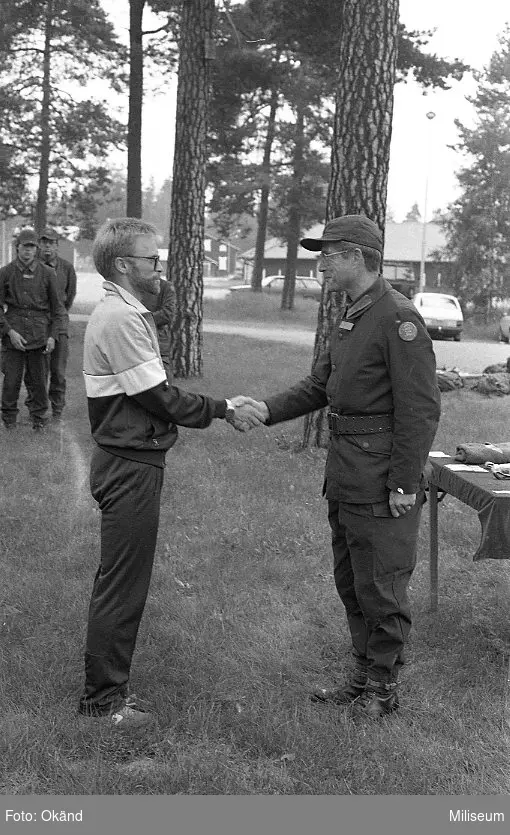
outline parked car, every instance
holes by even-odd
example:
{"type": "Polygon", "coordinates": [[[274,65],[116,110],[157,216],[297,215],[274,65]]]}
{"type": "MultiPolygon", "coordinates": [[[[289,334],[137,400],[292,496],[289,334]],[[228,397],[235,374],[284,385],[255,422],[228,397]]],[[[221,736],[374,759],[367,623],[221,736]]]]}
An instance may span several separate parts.
{"type": "Polygon", "coordinates": [[[505,312],[502,316],[499,322],[498,334],[498,338],[500,342],[510,343],[510,314],[505,312]]]}
{"type": "Polygon", "coordinates": [[[455,296],[438,293],[421,292],[415,294],[412,300],[425,322],[428,331],[431,336],[439,336],[452,337],[456,341],[460,341],[463,327],[463,314],[459,301],[455,296]]]}
{"type": "MultiPolygon", "coordinates": [[[[319,280],[313,277],[306,277],[296,276],[295,290],[295,294],[305,298],[320,300],[322,291],[322,286],[319,280]]],[[[283,275],[273,275],[262,278],[262,289],[266,292],[282,292],[284,279],[283,275]]],[[[230,291],[242,291],[251,289],[251,284],[243,284],[241,285],[235,285],[230,287],[230,291]]]]}
{"type": "MultiPolygon", "coordinates": [[[[296,276],[295,285],[295,294],[307,298],[320,300],[322,291],[322,286],[318,279],[311,277],[304,277],[296,276]]],[[[282,292],[283,289],[284,277],[280,275],[275,276],[269,276],[264,279],[262,283],[263,289],[269,292],[282,292]]]]}

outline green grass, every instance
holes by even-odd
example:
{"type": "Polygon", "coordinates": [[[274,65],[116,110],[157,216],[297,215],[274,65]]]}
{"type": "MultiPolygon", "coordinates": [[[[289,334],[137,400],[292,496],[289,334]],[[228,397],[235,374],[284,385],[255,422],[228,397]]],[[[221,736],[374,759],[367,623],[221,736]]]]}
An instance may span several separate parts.
{"type": "Polygon", "coordinates": [[[290,311],[280,310],[281,298],[281,293],[253,293],[249,291],[242,291],[233,293],[223,300],[210,299],[204,298],[204,320],[223,320],[241,322],[252,321],[315,330],[317,326],[318,305],[316,301],[295,296],[294,310],[290,311]]]}
{"type": "MultiPolygon", "coordinates": [[[[239,291],[222,300],[206,298],[203,301],[203,317],[206,321],[263,322],[269,325],[274,324],[297,328],[306,328],[314,331],[317,326],[318,304],[313,300],[296,297],[294,310],[285,312],[280,309],[281,293],[253,293],[249,291],[239,291]]],[[[72,313],[89,314],[93,310],[94,303],[74,303],[72,313]]]]}
{"type": "Polygon", "coordinates": [[[481,317],[469,317],[464,321],[463,336],[464,339],[489,342],[497,342],[499,331],[498,325],[499,319],[495,319],[486,323],[481,317]]]}
{"type": "MultiPolygon", "coordinates": [[[[235,292],[223,300],[205,298],[203,302],[203,313],[204,321],[228,321],[238,323],[262,323],[284,327],[304,329],[315,331],[317,326],[318,305],[315,301],[296,297],[294,310],[284,311],[280,310],[281,294],[255,294],[248,291],[235,292]]],[[[468,340],[494,342],[498,341],[498,320],[485,323],[481,317],[470,317],[465,320],[462,338],[468,340]]],[[[90,303],[74,303],[72,313],[89,314],[95,305],[90,303]]]]}
{"type": "MultiPolygon", "coordinates": [[[[471,562],[479,530],[475,513],[448,496],[440,505],[440,600],[438,613],[429,612],[427,511],[420,532],[419,562],[411,583],[414,622],[399,714],[372,728],[354,723],[345,711],[314,706],[307,697],[312,684],[340,679],[349,657],[348,630],[333,584],[326,506],[321,494],[325,453],[321,450],[294,451],[301,434],[301,420],[240,435],[219,421],[206,431],[181,430],[178,445],[168,454],[159,539],[151,590],[140,631],[132,672],[132,690],[157,712],[158,726],[139,739],[121,738],[99,721],[76,718],[76,707],[83,680],[82,658],[88,600],[99,554],[99,516],[88,490],[88,464],[91,448],[81,373],[82,324],[73,322],[66,425],[62,433],[33,436],[27,423],[15,435],[0,433],[4,488],[0,503],[2,521],[0,620],[0,790],[7,794],[441,794],[468,795],[509,793],[508,726],[505,722],[505,668],[510,640],[508,620],[509,562],[471,562]]],[[[277,391],[309,372],[310,349],[206,334],[204,378],[182,383],[188,388],[222,396],[246,393],[261,396],[277,391]]],[[[451,453],[459,441],[507,438],[507,400],[486,400],[467,390],[443,396],[443,415],[435,447],[451,453]]]]}

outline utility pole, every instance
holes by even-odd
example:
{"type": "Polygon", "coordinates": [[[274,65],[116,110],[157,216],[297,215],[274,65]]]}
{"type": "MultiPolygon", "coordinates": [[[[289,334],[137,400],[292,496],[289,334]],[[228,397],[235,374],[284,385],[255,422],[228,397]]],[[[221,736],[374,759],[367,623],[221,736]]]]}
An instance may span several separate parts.
{"type": "MultiPolygon", "coordinates": [[[[419,292],[425,291],[426,281],[425,266],[426,258],[427,205],[428,203],[428,179],[429,157],[429,146],[428,135],[427,137],[427,150],[425,162],[425,176],[426,174],[425,185],[424,204],[422,228],[421,252],[419,282],[419,292]]],[[[432,110],[426,113],[427,119],[431,121],[437,115],[432,110]]]]}

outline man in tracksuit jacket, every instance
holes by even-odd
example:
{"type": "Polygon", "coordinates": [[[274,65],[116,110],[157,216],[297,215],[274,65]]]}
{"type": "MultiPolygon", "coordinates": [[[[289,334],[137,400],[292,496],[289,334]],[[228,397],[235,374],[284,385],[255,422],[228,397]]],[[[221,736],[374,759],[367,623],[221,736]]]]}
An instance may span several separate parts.
{"type": "Polygon", "coordinates": [[[208,427],[214,418],[227,419],[239,428],[260,423],[261,417],[257,409],[250,406],[235,409],[230,402],[180,390],[168,382],[159,351],[156,329],[152,315],[140,300],[146,293],[159,294],[161,267],[159,263],[156,231],[153,226],[138,219],[125,218],[108,221],[97,233],[93,251],[96,268],[105,278],[106,297],[96,306],[87,326],[84,344],[84,374],[92,435],[97,445],[92,455],[90,481],[92,493],[101,511],[101,560],[94,582],[90,604],[85,659],[85,685],[78,711],[88,716],[108,716],[117,727],[138,727],[152,720],[151,714],[140,709],[129,696],[128,687],[132,655],[149,587],[157,537],[165,455],[177,440],[177,425],[199,428],[208,427]]]}
{"type": "MultiPolygon", "coordinates": [[[[362,215],[348,215],[328,221],[321,239],[303,239],[303,247],[320,253],[319,268],[330,291],[344,291],[348,299],[330,336],[330,347],[319,356],[310,376],[289,390],[265,400],[266,422],[272,425],[328,406],[330,435],[324,490],[328,502],[334,560],[334,582],[346,610],[355,663],[344,685],[317,689],[312,695],[313,700],[354,706],[356,714],[375,720],[398,708],[397,679],[404,660],[404,647],[412,624],[407,589],[416,561],[416,545],[425,485],[423,471],[439,420],[440,401],[432,342],[415,306],[379,275],[383,237],[376,224],[362,215]]],[[[257,402],[246,398],[237,398],[234,403],[257,402]]]]}

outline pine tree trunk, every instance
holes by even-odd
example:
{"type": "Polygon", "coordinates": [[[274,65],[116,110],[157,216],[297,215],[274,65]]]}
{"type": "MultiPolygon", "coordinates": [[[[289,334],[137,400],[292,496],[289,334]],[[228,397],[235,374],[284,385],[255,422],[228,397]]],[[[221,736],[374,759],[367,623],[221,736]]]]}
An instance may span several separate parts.
{"type": "Polygon", "coordinates": [[[270,96],[270,107],[262,167],[262,182],[255,249],[255,254],[251,282],[252,291],[261,292],[262,288],[262,279],[267,229],[269,197],[270,191],[271,161],[272,146],[274,141],[276,125],[276,116],[278,104],[278,86],[275,84],[270,96]]]}
{"type": "Polygon", "coordinates": [[[361,213],[368,216],[384,229],[394,93],[399,12],[399,0],[367,0],[362,4],[354,0],[344,0],[342,33],[339,53],[340,57],[332,154],[332,169],[327,202],[327,219],[347,213],[361,213]]]}
{"type": "Polygon", "coordinates": [[[141,150],[142,132],[143,78],[143,51],[142,22],[145,0],[130,0],[130,62],[128,130],[127,145],[127,216],[141,218],[142,214],[141,150]]]}
{"type": "MultiPolygon", "coordinates": [[[[366,214],[384,230],[395,77],[399,12],[399,0],[364,0],[363,4],[355,0],[344,0],[342,4],[342,27],[339,48],[338,80],[332,154],[332,169],[327,201],[327,219],[346,214],[366,214]]],[[[324,302],[320,304],[313,360],[329,345],[329,335],[335,319],[335,305],[324,302]]],[[[327,446],[327,422],[323,411],[306,416],[303,445],[327,446]]]]}
{"type": "Polygon", "coordinates": [[[180,378],[202,374],[202,350],[203,344],[202,321],[205,188],[207,106],[209,97],[209,77],[208,62],[212,56],[212,42],[211,37],[214,15],[214,0],[185,0],[182,6],[176,117],[176,128],[168,260],[168,276],[175,288],[176,302],[175,313],[171,326],[171,358],[174,374],[180,378]]]}
{"type": "Polygon", "coordinates": [[[51,48],[53,17],[53,0],[48,0],[45,23],[45,37],[43,63],[42,101],[41,110],[41,135],[38,190],[36,202],[34,224],[37,234],[40,234],[46,225],[49,176],[50,152],[50,134],[51,128],[50,124],[51,106],[51,48]]]}
{"type": "Polygon", "coordinates": [[[295,289],[299,242],[301,230],[301,194],[304,170],[304,150],[305,108],[300,103],[297,108],[293,155],[293,169],[292,184],[289,197],[289,208],[287,242],[287,250],[286,269],[282,294],[281,310],[292,310],[294,306],[295,289]]]}

